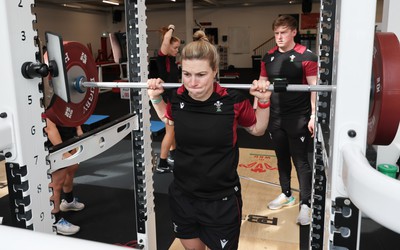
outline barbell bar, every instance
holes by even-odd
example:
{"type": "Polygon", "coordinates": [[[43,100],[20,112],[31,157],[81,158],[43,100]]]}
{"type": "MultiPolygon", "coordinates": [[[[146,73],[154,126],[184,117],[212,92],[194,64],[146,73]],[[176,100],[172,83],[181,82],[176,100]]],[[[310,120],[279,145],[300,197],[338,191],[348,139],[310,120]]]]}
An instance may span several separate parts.
{"type": "MultiPolygon", "coordinates": [[[[52,52],[55,53],[65,53],[65,68],[63,71],[66,77],[65,82],[58,79],[57,84],[52,83],[55,90],[60,87],[60,83],[64,83],[61,87],[65,90],[68,101],[56,95],[53,96],[46,109],[46,116],[58,125],[70,127],[75,127],[84,123],[91,115],[94,112],[98,98],[100,88],[134,88],[147,89],[147,82],[140,83],[134,82],[99,82],[97,77],[98,73],[94,59],[86,47],[79,43],[71,41],[63,41],[63,50],[52,52]]],[[[287,84],[286,79],[269,79],[275,81],[275,86],[271,86],[269,89],[276,92],[281,91],[301,91],[305,92],[312,91],[332,91],[333,87],[329,85],[314,85],[310,86],[302,84],[287,84]]],[[[250,89],[251,83],[247,84],[222,84],[223,87],[241,89],[250,89]]],[[[162,85],[167,88],[175,88],[180,87],[183,83],[166,83],[162,85]]],[[[21,69],[30,78],[29,71],[26,66],[21,69]]],[[[36,77],[35,73],[32,77],[36,77]]]]}
{"type": "MultiPolygon", "coordinates": [[[[137,88],[146,89],[148,85],[146,82],[88,82],[82,81],[78,78],[75,84],[75,88],[79,91],[85,91],[82,87],[86,88],[90,87],[105,88],[137,88]]],[[[285,86],[284,85],[285,91],[292,92],[320,92],[324,91],[329,92],[333,91],[337,87],[330,85],[316,85],[294,84],[289,84],[285,86]]],[[[225,84],[220,84],[222,87],[236,89],[250,89],[251,84],[224,83],[225,84]]],[[[163,88],[176,88],[180,87],[183,83],[162,83],[163,88]]],[[[274,91],[275,87],[272,83],[267,90],[274,91]]]]}

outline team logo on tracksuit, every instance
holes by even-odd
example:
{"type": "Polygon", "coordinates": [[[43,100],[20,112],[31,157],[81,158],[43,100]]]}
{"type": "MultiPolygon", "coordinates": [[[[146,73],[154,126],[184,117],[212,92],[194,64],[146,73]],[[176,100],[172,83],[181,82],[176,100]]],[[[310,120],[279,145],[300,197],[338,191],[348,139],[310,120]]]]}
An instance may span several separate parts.
{"type": "Polygon", "coordinates": [[[224,249],[224,248],[228,242],[229,241],[225,239],[221,239],[220,241],[222,249],[224,249]]]}
{"type": "Polygon", "coordinates": [[[222,112],[221,106],[222,108],[223,103],[219,101],[218,100],[215,104],[214,102],[214,106],[216,106],[217,110],[216,108],[216,112],[222,112]]]}
{"type": "Polygon", "coordinates": [[[296,56],[295,55],[291,55],[290,58],[291,59],[290,62],[294,62],[294,60],[296,56]]]}

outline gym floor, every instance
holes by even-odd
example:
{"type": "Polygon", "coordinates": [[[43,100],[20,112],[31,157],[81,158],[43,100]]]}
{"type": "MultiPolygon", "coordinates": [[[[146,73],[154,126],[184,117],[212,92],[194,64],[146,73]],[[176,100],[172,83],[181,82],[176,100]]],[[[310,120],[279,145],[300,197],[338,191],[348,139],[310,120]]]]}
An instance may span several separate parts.
{"type": "MultiPolygon", "coordinates": [[[[94,158],[82,163],[75,179],[75,195],[86,204],[86,208],[79,212],[71,212],[66,214],[66,218],[73,223],[81,226],[81,231],[72,237],[119,245],[128,245],[136,240],[135,211],[134,200],[131,143],[129,136],[112,148],[94,158]]],[[[168,203],[167,188],[172,180],[172,174],[155,174],[153,178],[157,229],[157,250],[167,250],[174,240],[171,224],[168,203]]],[[[365,250],[387,250],[398,249],[400,245],[400,235],[381,226],[368,218],[362,218],[360,249],[365,250]]],[[[129,101],[120,99],[119,93],[107,92],[100,95],[95,114],[108,115],[113,120],[129,112],[129,101]]],[[[240,147],[260,149],[269,149],[268,136],[256,137],[247,134],[243,129],[239,129],[238,134],[240,147]]],[[[3,219],[3,225],[11,225],[8,196],[0,197],[0,215],[3,219]]],[[[308,249],[309,226],[299,227],[300,235],[299,250],[308,249]]],[[[240,73],[242,82],[251,81],[256,73],[250,69],[237,69],[240,73]],[[243,80],[244,75],[250,76],[248,80],[243,80]]],[[[159,154],[160,146],[163,135],[163,132],[153,135],[153,154],[159,154]]],[[[369,157],[373,162],[374,154],[373,150],[368,150],[369,157]]],[[[0,180],[0,192],[6,188],[0,180]]],[[[310,157],[312,157],[312,147],[310,147],[310,157]]],[[[4,167],[2,163],[0,174],[4,167]]],[[[225,81],[232,82],[232,80],[225,81]]]]}

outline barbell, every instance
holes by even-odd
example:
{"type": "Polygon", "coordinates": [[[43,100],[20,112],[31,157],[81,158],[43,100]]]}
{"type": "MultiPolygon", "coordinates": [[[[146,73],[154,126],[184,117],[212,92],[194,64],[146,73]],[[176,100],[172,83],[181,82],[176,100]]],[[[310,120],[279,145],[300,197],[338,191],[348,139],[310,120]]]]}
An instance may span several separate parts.
{"type": "MultiPolygon", "coordinates": [[[[391,33],[376,33],[374,46],[373,69],[373,75],[371,85],[371,103],[368,124],[368,144],[385,145],[390,144],[396,134],[398,125],[400,120],[400,112],[397,111],[400,106],[400,85],[398,81],[400,78],[400,49],[399,42],[395,34],[391,33]]],[[[73,127],[83,124],[91,115],[94,111],[97,101],[99,93],[99,88],[147,88],[147,82],[98,82],[96,63],[87,48],[81,44],[76,42],[63,42],[63,48],[65,55],[65,66],[67,74],[67,89],[70,95],[70,101],[66,102],[55,94],[45,114],[58,125],[73,127]]],[[[319,92],[321,91],[330,92],[334,90],[336,86],[330,85],[317,85],[289,84],[285,81],[281,80],[272,80],[269,90],[277,92],[289,91],[304,92],[319,92]]],[[[220,85],[227,88],[248,89],[252,84],[241,84],[229,83],[220,85]]],[[[163,83],[163,88],[175,88],[180,87],[183,83],[163,83]]],[[[22,68],[22,72],[25,77],[29,77],[31,71],[25,62],[22,68]]]]}
{"type": "MultiPolygon", "coordinates": [[[[268,90],[278,92],[282,92],[286,91],[291,92],[316,92],[327,91],[329,92],[336,88],[335,86],[329,85],[310,85],[290,84],[280,81],[272,81],[272,85],[269,86],[268,90]],[[280,85],[280,91],[275,91],[278,89],[274,86],[280,85]]],[[[147,88],[147,82],[84,82],[82,78],[77,80],[74,84],[77,90],[77,91],[81,91],[85,88],[89,87],[106,88],[147,88]]],[[[227,83],[219,85],[226,88],[241,89],[249,89],[252,84],[246,84],[227,83]]],[[[162,83],[163,88],[176,88],[180,87],[183,83],[162,83]]]]}
{"type": "MultiPolygon", "coordinates": [[[[147,82],[98,82],[96,63],[86,47],[79,43],[75,42],[63,42],[63,48],[65,56],[66,82],[67,87],[65,88],[69,94],[70,101],[66,101],[65,98],[61,98],[57,95],[54,95],[53,99],[46,111],[46,116],[58,125],[72,127],[82,125],[91,115],[94,111],[98,98],[99,92],[99,88],[136,88],[143,89],[147,88],[147,82]]],[[[300,91],[304,92],[315,91],[332,91],[335,87],[327,85],[317,85],[289,84],[283,80],[274,80],[275,87],[271,84],[269,90],[274,91],[300,91]]],[[[241,89],[249,89],[252,84],[235,84],[221,84],[223,87],[241,89]]],[[[182,85],[182,83],[164,83],[162,87],[169,88],[176,88],[182,85]]],[[[23,75],[29,75],[27,72],[23,75]]],[[[31,72],[28,67],[27,71],[31,72]]]]}

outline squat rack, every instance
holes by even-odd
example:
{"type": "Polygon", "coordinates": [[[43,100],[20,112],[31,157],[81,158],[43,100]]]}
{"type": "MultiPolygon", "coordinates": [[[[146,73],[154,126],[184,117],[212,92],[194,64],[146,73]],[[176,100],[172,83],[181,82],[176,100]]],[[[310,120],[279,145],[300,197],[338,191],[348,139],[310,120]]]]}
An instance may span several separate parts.
{"type": "MultiPolygon", "coordinates": [[[[313,209],[313,223],[310,233],[310,249],[327,249],[340,246],[358,250],[360,229],[361,211],[365,211],[370,217],[396,232],[400,232],[400,225],[393,224],[400,220],[400,215],[396,208],[400,207],[400,197],[389,197],[390,193],[400,192],[400,184],[379,174],[371,168],[365,158],[368,110],[374,28],[375,22],[376,0],[335,1],[321,0],[321,13],[329,7],[335,12],[332,49],[332,78],[327,80],[337,88],[332,91],[329,112],[318,106],[319,119],[327,119],[325,124],[317,128],[314,169],[320,170],[324,173],[314,173],[314,185],[313,204],[323,201],[324,209],[313,209]],[[320,197],[316,192],[321,176],[325,179],[324,196],[320,197]],[[324,133],[324,126],[330,130],[328,138],[324,133]],[[354,10],[358,11],[361,16],[354,18],[354,10]],[[371,183],[371,178],[379,188],[380,192],[371,183]],[[357,102],[354,101],[354,93],[357,93],[357,102]]],[[[41,82],[36,79],[25,79],[21,74],[21,65],[27,61],[37,61],[38,45],[34,42],[38,32],[31,27],[36,20],[30,5],[34,5],[34,0],[21,0],[19,1],[1,1],[0,6],[0,32],[8,35],[0,43],[0,51],[4,59],[0,64],[3,70],[3,90],[0,94],[0,131],[1,139],[0,148],[6,157],[7,174],[9,178],[10,196],[14,202],[11,207],[20,226],[35,231],[53,234],[50,199],[51,191],[47,188],[50,181],[48,174],[50,167],[47,160],[50,154],[43,148],[46,137],[43,131],[45,124],[41,117],[43,111],[41,82]]],[[[151,170],[151,147],[148,97],[139,90],[131,90],[131,112],[136,114],[138,126],[133,132],[133,145],[136,212],[138,239],[141,249],[156,249],[155,219],[151,170]]],[[[147,80],[147,55],[145,1],[126,1],[126,18],[129,65],[129,81],[143,82],[147,80]]],[[[0,227],[5,242],[15,243],[17,236],[32,237],[31,244],[40,244],[42,235],[0,227]]],[[[72,245],[81,243],[71,239],[57,238],[58,245],[63,241],[72,245]]],[[[112,249],[115,247],[102,244],[91,243],[99,249],[112,249]]],[[[399,3],[388,1],[392,9],[399,9],[399,3]]],[[[394,22],[396,17],[391,16],[388,23],[394,22]]]]}

